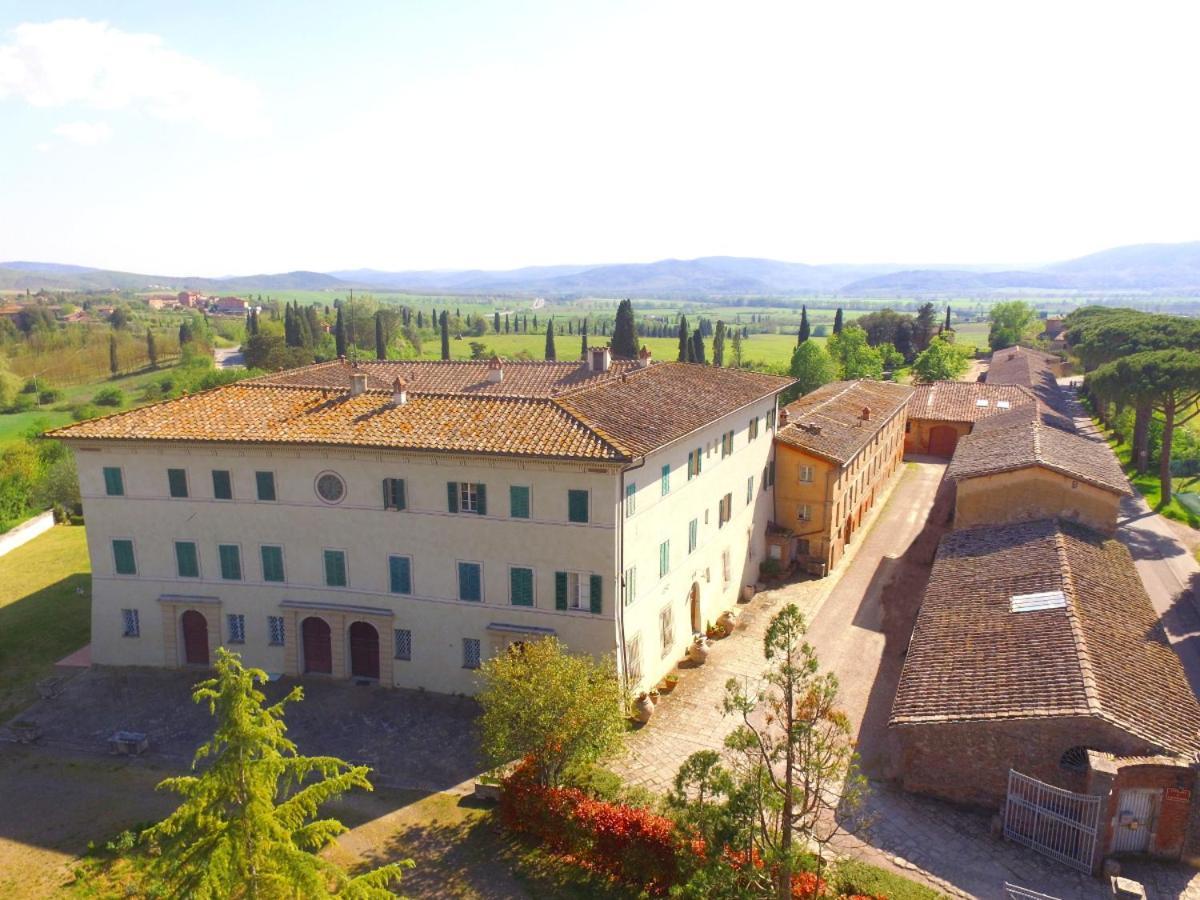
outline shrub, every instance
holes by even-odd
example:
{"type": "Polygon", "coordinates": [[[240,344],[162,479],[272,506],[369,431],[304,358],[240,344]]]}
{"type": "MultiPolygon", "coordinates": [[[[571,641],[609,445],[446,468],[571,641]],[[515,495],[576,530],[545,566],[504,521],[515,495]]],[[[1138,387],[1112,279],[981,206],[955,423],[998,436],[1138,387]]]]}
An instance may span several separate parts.
{"type": "Polygon", "coordinates": [[[767,558],[760,563],[760,576],[765,579],[775,579],[780,577],[782,573],[782,566],[779,560],[772,558],[767,558]]]}
{"type": "Polygon", "coordinates": [[[50,404],[55,403],[61,400],[63,395],[61,390],[50,388],[40,392],[39,397],[40,404],[50,404]]]}
{"type": "Polygon", "coordinates": [[[124,405],[125,399],[124,391],[112,386],[101,388],[92,398],[92,402],[101,406],[119,407],[124,405]]]}
{"type": "Polygon", "coordinates": [[[103,414],[103,410],[94,404],[86,403],[75,406],[71,410],[71,414],[74,421],[81,421],[97,417],[103,414]]]}
{"type": "Polygon", "coordinates": [[[9,411],[16,412],[26,412],[32,410],[35,406],[35,397],[26,393],[22,393],[15,397],[9,411]]]}

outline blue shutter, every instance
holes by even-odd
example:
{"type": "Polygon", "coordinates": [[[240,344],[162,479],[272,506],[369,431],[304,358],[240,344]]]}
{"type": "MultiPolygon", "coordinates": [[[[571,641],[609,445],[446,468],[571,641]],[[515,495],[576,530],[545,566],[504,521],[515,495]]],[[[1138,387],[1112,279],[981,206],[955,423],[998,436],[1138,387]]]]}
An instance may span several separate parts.
{"type": "Polygon", "coordinates": [[[281,582],[285,581],[283,564],[282,549],[277,546],[261,546],[261,553],[263,580],[269,582],[281,582]]]}
{"type": "Polygon", "coordinates": [[[405,594],[411,594],[412,590],[411,577],[411,562],[409,558],[404,556],[389,556],[390,589],[392,593],[405,594]]]}
{"type": "Polygon", "coordinates": [[[224,500],[232,499],[231,473],[227,470],[212,470],[212,477],[214,498],[224,500]]]}
{"type": "Polygon", "coordinates": [[[188,497],[188,488],[186,470],[177,468],[170,468],[167,470],[168,478],[169,496],[173,498],[184,498],[188,497]]]}
{"type": "Polygon", "coordinates": [[[594,614],[600,614],[602,611],[602,576],[596,574],[590,575],[590,611],[594,614]]]}
{"type": "Polygon", "coordinates": [[[585,523],[589,521],[588,498],[588,494],[586,490],[568,490],[568,517],[570,522],[577,523],[585,523]]]}
{"type": "Polygon", "coordinates": [[[566,610],[568,607],[568,574],[565,572],[555,572],[555,608],[558,610],[566,610]]]}
{"type": "Polygon", "coordinates": [[[458,482],[447,482],[447,487],[448,511],[451,513],[457,513],[459,509],[458,486],[458,482]]]}
{"type": "Polygon", "coordinates": [[[664,496],[668,495],[670,490],[670,464],[666,465],[663,465],[661,471],[661,494],[664,496]]]}

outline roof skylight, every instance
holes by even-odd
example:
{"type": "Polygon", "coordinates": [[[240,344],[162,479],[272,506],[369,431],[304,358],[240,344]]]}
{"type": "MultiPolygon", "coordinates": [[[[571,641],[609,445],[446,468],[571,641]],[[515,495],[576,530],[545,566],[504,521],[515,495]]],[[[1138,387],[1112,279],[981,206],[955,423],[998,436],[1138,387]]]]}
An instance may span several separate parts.
{"type": "Polygon", "coordinates": [[[1014,595],[1010,599],[1010,611],[1016,613],[1065,608],[1066,602],[1064,593],[1060,590],[1014,595]]]}

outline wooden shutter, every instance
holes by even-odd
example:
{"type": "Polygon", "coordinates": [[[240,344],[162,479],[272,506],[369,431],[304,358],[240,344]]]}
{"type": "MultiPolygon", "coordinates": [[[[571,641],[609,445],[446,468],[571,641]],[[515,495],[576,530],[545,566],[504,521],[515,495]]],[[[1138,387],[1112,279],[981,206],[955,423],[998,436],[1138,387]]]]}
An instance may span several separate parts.
{"type": "Polygon", "coordinates": [[[515,568],[510,569],[510,580],[511,604],[521,606],[533,606],[533,572],[531,568],[515,568]]]}
{"type": "Polygon", "coordinates": [[[558,610],[566,610],[568,607],[568,573],[564,572],[555,572],[555,608],[558,610]]]}
{"type": "Polygon", "coordinates": [[[459,510],[459,498],[458,494],[459,486],[457,482],[452,481],[447,483],[448,511],[451,513],[457,513],[459,510]]]}
{"type": "Polygon", "coordinates": [[[391,556],[389,560],[390,566],[390,588],[392,593],[410,594],[412,590],[411,581],[411,567],[409,558],[402,556],[391,556]]]}
{"type": "Polygon", "coordinates": [[[528,519],[530,515],[529,490],[528,486],[518,486],[514,485],[510,487],[510,513],[511,517],[528,519]]]}
{"type": "Polygon", "coordinates": [[[112,542],[115,570],[117,574],[129,575],[136,574],[136,566],[133,549],[132,541],[119,539],[112,542]]]}
{"type": "Polygon", "coordinates": [[[124,494],[122,473],[120,469],[116,467],[105,467],[103,471],[106,489],[106,494],[110,496],[121,496],[124,494]]]}
{"type": "Polygon", "coordinates": [[[486,489],[486,485],[481,483],[476,485],[476,513],[481,516],[487,514],[486,489]]]}
{"type": "Polygon", "coordinates": [[[600,614],[602,611],[602,576],[598,574],[594,574],[590,576],[590,611],[594,614],[600,614]]]}

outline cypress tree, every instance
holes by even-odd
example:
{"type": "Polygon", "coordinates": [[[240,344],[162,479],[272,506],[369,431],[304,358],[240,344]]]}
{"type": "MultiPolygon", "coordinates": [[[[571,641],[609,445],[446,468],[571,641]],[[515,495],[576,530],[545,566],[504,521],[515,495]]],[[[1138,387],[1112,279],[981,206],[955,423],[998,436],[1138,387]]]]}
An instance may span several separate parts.
{"type": "Polygon", "coordinates": [[[180,324],[178,334],[178,339],[181,349],[185,345],[193,340],[193,334],[190,322],[185,321],[180,324]]]}
{"type": "Polygon", "coordinates": [[[158,361],[158,357],[155,337],[153,331],[148,329],[146,335],[147,352],[149,363],[152,368],[157,368],[158,361]]]}
{"type": "Polygon", "coordinates": [[[339,358],[346,356],[346,339],[343,312],[342,306],[338,306],[334,329],[336,353],[339,358]]]}
{"type": "Polygon", "coordinates": [[[619,303],[613,328],[612,349],[614,356],[632,359],[637,357],[638,351],[638,342],[631,300],[625,299],[619,303]]]}
{"type": "Polygon", "coordinates": [[[725,324],[722,320],[718,320],[716,326],[713,339],[713,365],[717,367],[723,367],[724,363],[725,324]]]}
{"type": "Polygon", "coordinates": [[[843,327],[843,310],[839,307],[836,311],[833,326],[833,334],[841,334],[843,327]]]}
{"type": "Polygon", "coordinates": [[[678,335],[678,354],[677,361],[681,362],[685,362],[689,361],[689,356],[690,340],[686,317],[681,314],[679,322],[678,335]]]}
{"type": "Polygon", "coordinates": [[[555,337],[553,319],[551,316],[547,323],[544,355],[546,360],[551,361],[556,361],[555,337]]]}
{"type": "Polygon", "coordinates": [[[948,331],[951,330],[951,309],[950,305],[947,305],[944,326],[944,330],[948,331]]]}
{"type": "Polygon", "coordinates": [[[692,337],[692,357],[691,361],[702,364],[706,364],[706,354],[702,331],[700,327],[696,327],[692,337]]]}
{"type": "Polygon", "coordinates": [[[285,304],[284,313],[284,334],[286,346],[297,346],[299,342],[297,338],[295,320],[291,304],[285,304]]]}
{"type": "Polygon", "coordinates": [[[449,324],[448,312],[442,311],[440,319],[441,357],[442,361],[448,361],[450,357],[449,324]]]}
{"type": "Polygon", "coordinates": [[[506,334],[510,333],[510,316],[506,312],[504,320],[504,333],[506,334]]]}
{"type": "Polygon", "coordinates": [[[424,322],[423,313],[421,310],[417,310],[416,319],[417,328],[420,329],[424,328],[424,322]]]}
{"type": "Polygon", "coordinates": [[[376,311],[374,319],[375,331],[375,348],[377,360],[387,360],[387,351],[386,342],[384,338],[384,329],[381,311],[376,311]]]}
{"type": "Polygon", "coordinates": [[[499,334],[501,329],[500,315],[498,310],[494,312],[493,321],[493,329],[495,333],[499,334]]]}
{"type": "MultiPolygon", "coordinates": [[[[315,305],[308,305],[304,311],[304,318],[308,325],[308,329],[311,341],[314,345],[323,331],[317,308],[315,305]]],[[[256,327],[257,325],[257,316],[256,318],[256,327]]]]}
{"type": "Polygon", "coordinates": [[[581,358],[585,360],[587,359],[588,349],[588,341],[587,322],[585,318],[581,326],[581,358]]]}
{"type": "Polygon", "coordinates": [[[802,317],[798,334],[798,345],[803,343],[810,338],[811,331],[810,324],[807,315],[806,305],[802,307],[802,317]]]}
{"type": "Polygon", "coordinates": [[[535,332],[539,329],[538,323],[538,318],[536,314],[534,314],[533,319],[533,328],[535,332]]]}
{"type": "Polygon", "coordinates": [[[115,334],[110,334],[109,347],[109,362],[111,375],[115,377],[119,371],[119,365],[117,349],[117,342],[115,334]]]}

